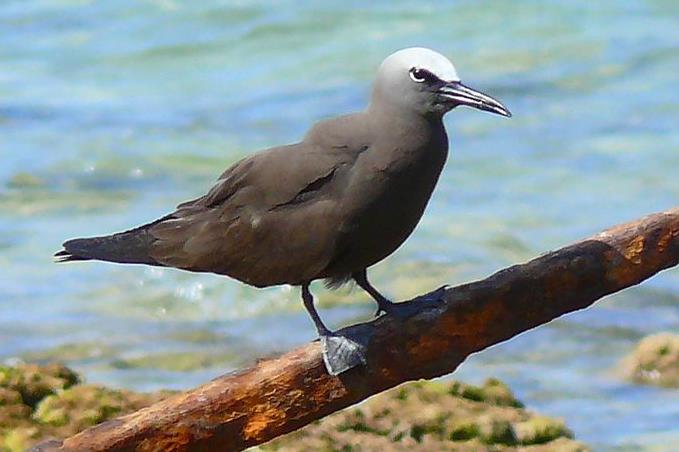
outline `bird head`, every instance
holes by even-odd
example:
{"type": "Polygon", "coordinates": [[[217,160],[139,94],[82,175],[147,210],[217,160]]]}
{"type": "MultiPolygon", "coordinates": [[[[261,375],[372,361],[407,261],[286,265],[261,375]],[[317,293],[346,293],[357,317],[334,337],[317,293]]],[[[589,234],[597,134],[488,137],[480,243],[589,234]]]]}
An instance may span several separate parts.
{"type": "Polygon", "coordinates": [[[384,103],[426,115],[435,114],[442,115],[456,107],[463,105],[508,117],[512,116],[510,111],[497,100],[462,83],[452,62],[442,55],[428,48],[414,47],[400,50],[387,57],[379,68],[373,90],[373,102],[384,103]]]}

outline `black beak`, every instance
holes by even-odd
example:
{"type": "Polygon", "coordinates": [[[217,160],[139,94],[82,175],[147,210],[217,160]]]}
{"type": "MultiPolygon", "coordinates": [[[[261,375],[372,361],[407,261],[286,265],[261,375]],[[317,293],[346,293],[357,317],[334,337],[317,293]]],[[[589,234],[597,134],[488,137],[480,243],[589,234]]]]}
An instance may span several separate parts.
{"type": "Polygon", "coordinates": [[[481,110],[486,111],[507,117],[512,117],[511,112],[497,100],[487,95],[466,86],[458,81],[445,83],[437,92],[444,98],[446,102],[454,103],[457,105],[466,105],[481,110]]]}

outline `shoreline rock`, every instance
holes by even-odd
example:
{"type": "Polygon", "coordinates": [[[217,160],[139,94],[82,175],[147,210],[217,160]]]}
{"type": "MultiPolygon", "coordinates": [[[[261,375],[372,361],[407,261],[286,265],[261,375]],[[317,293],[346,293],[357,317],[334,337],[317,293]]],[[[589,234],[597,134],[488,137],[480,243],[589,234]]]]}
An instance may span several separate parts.
{"type": "Polygon", "coordinates": [[[285,452],[303,449],[308,450],[339,451],[366,451],[379,450],[420,452],[439,450],[487,452],[519,450],[532,451],[580,452],[589,450],[584,444],[573,440],[573,434],[561,420],[531,413],[514,396],[509,388],[498,379],[488,379],[481,387],[455,381],[445,382],[416,382],[401,386],[374,397],[359,405],[342,411],[260,447],[261,450],[285,452]]]}
{"type": "MultiPolygon", "coordinates": [[[[376,396],[358,406],[344,410],[258,448],[262,450],[291,451],[301,450],[356,451],[383,449],[417,451],[445,450],[466,451],[506,451],[510,450],[576,452],[589,450],[586,446],[572,439],[573,435],[563,421],[529,412],[505,384],[496,379],[488,379],[481,387],[455,381],[441,382],[419,382],[403,385],[376,396]]],[[[43,440],[70,436],[86,428],[155,403],[174,392],[166,391],[148,394],[84,384],[82,377],[67,367],[55,364],[47,365],[22,364],[15,366],[0,366],[0,452],[22,451],[43,440]]]]}
{"type": "Polygon", "coordinates": [[[679,334],[666,332],[647,336],[640,341],[630,355],[624,359],[622,364],[625,375],[628,380],[638,383],[673,388],[679,388],[679,334]]]}
{"type": "Polygon", "coordinates": [[[41,366],[34,364],[21,364],[16,366],[0,366],[0,452],[14,452],[23,451],[35,444],[48,438],[64,438],[104,421],[145,407],[167,396],[171,393],[164,390],[158,393],[147,394],[83,384],[83,379],[68,367],[56,364],[41,366]]]}

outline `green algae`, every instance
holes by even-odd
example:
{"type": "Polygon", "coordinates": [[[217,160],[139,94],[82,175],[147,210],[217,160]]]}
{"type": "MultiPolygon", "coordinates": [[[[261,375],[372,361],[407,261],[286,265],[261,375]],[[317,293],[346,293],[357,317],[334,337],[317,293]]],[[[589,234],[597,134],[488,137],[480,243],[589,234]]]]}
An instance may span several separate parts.
{"type": "Polygon", "coordinates": [[[511,390],[506,384],[495,378],[489,378],[484,383],[482,387],[483,401],[492,404],[502,406],[506,406],[520,408],[524,407],[523,403],[516,399],[511,390]]]}
{"type": "Polygon", "coordinates": [[[679,388],[679,335],[672,333],[661,333],[646,337],[640,341],[634,350],[622,363],[626,377],[633,382],[675,388],[679,388]]]}
{"type": "Polygon", "coordinates": [[[54,364],[45,366],[40,366],[27,364],[14,367],[4,366],[0,368],[0,388],[5,388],[17,391],[21,396],[23,403],[29,406],[34,407],[42,399],[47,396],[55,393],[61,389],[65,389],[78,383],[79,379],[78,375],[70,369],[64,366],[54,364]]]}
{"type": "Polygon", "coordinates": [[[511,446],[516,445],[518,441],[513,424],[507,420],[499,418],[495,416],[488,415],[480,418],[478,422],[479,438],[483,443],[491,445],[496,444],[511,446]]]}
{"type": "Polygon", "coordinates": [[[69,426],[70,430],[79,431],[121,414],[140,409],[159,397],[138,394],[128,391],[117,390],[91,385],[78,385],[46,397],[39,403],[33,414],[33,419],[39,423],[58,427],[69,426]]]}
{"type": "Polygon", "coordinates": [[[455,421],[451,428],[449,439],[452,441],[466,441],[478,437],[481,433],[480,429],[477,423],[472,419],[466,419],[459,421],[455,421]]]}
{"type": "Polygon", "coordinates": [[[240,359],[239,355],[227,353],[209,353],[193,351],[179,352],[162,353],[131,358],[123,358],[117,359],[111,362],[111,366],[118,369],[142,368],[153,369],[159,369],[171,371],[184,372],[201,369],[218,367],[222,367],[226,365],[232,365],[240,359]]]}
{"type": "Polygon", "coordinates": [[[80,384],[82,378],[67,367],[54,364],[40,366],[33,364],[22,364],[15,366],[0,366],[0,452],[16,452],[23,451],[40,441],[49,438],[63,438],[74,434],[86,428],[117,416],[140,409],[168,396],[172,392],[164,391],[151,394],[145,394],[122,390],[116,390],[98,386],[80,384]]]}
{"type": "MultiPolygon", "coordinates": [[[[349,451],[378,450],[415,451],[450,450],[460,451],[499,452],[512,450],[575,452],[588,451],[587,447],[571,439],[573,435],[560,420],[533,414],[525,410],[506,385],[497,379],[488,379],[481,387],[455,381],[443,382],[418,382],[404,385],[376,396],[354,408],[339,412],[289,435],[262,446],[261,450],[295,451],[300,450],[349,451]]],[[[0,452],[18,452],[48,438],[64,438],[104,421],[142,408],[173,394],[167,391],[145,394],[80,383],[82,379],[73,371],[61,365],[38,366],[33,364],[24,364],[14,367],[0,367],[0,452]]],[[[199,340],[215,339],[210,335],[199,340]]]]}
{"type": "Polygon", "coordinates": [[[33,188],[40,187],[45,185],[45,181],[38,177],[30,173],[24,172],[18,172],[13,175],[9,180],[7,184],[7,188],[18,189],[28,189],[33,188]]]}
{"type": "Polygon", "coordinates": [[[230,338],[221,334],[216,333],[212,331],[204,329],[198,329],[194,330],[190,330],[174,332],[167,337],[173,340],[195,344],[225,344],[230,338]]]}
{"type": "Polygon", "coordinates": [[[13,429],[5,431],[0,430],[0,451],[5,452],[23,452],[26,450],[39,440],[41,436],[41,430],[37,427],[18,427],[13,429]]]}
{"type": "Polygon", "coordinates": [[[560,420],[533,414],[525,410],[506,385],[497,379],[488,379],[483,385],[477,386],[459,382],[419,382],[407,384],[374,397],[357,407],[339,412],[293,433],[264,445],[259,449],[277,451],[295,451],[302,447],[306,450],[341,451],[387,450],[404,451],[420,451],[445,450],[485,452],[514,450],[575,452],[589,450],[586,446],[572,439],[572,434],[560,420]]]}
{"type": "Polygon", "coordinates": [[[545,416],[536,415],[536,416],[515,425],[515,430],[517,434],[517,438],[521,444],[529,445],[536,444],[544,444],[561,437],[566,438],[573,438],[573,434],[565,425],[562,420],[550,418],[545,416]]]}
{"type": "Polygon", "coordinates": [[[481,387],[458,382],[455,382],[450,385],[449,392],[452,395],[461,397],[470,400],[484,402],[495,405],[522,408],[523,404],[515,398],[509,387],[498,379],[492,378],[488,378],[481,387]]]}
{"type": "Polygon", "coordinates": [[[57,360],[61,360],[71,362],[99,358],[97,359],[113,356],[117,350],[113,347],[109,345],[97,342],[82,342],[78,343],[70,343],[64,344],[51,348],[23,354],[22,359],[32,362],[51,362],[57,360]]]}

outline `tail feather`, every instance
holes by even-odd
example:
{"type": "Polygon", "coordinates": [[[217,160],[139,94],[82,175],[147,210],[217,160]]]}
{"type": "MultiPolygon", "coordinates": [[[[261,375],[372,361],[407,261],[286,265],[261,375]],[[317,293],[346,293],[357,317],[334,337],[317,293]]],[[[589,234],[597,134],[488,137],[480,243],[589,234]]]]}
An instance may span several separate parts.
{"type": "Polygon", "coordinates": [[[151,257],[149,253],[152,244],[156,240],[149,231],[150,227],[169,217],[165,217],[151,223],[123,232],[105,236],[86,238],[79,238],[66,241],[63,245],[64,249],[54,255],[56,262],[64,262],[90,260],[97,260],[120,263],[131,263],[161,266],[163,265],[151,257]]]}

